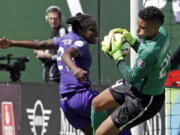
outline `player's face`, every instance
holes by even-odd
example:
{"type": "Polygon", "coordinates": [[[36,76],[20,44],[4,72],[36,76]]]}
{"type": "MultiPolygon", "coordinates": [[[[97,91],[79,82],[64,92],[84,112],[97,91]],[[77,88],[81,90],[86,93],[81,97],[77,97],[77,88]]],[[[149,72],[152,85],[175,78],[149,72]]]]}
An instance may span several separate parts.
{"type": "Polygon", "coordinates": [[[87,27],[87,28],[82,31],[81,35],[90,43],[96,43],[98,39],[98,34],[97,29],[96,22],[93,22],[92,24],[87,27]]]}
{"type": "Polygon", "coordinates": [[[60,24],[61,26],[61,19],[59,17],[59,13],[57,12],[50,12],[47,14],[48,20],[48,24],[49,22],[50,27],[54,29],[59,27],[60,24]]]}
{"type": "Polygon", "coordinates": [[[156,23],[151,21],[146,21],[140,18],[138,18],[138,27],[136,32],[138,37],[142,39],[146,39],[150,40],[154,37],[155,37],[158,32],[159,26],[160,25],[156,23]]]}

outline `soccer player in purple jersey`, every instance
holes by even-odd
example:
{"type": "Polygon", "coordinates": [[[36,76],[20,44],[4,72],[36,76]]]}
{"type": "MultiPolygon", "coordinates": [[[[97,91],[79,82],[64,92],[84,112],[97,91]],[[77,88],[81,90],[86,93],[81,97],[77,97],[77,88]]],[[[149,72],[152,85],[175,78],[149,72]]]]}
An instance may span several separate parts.
{"type": "Polygon", "coordinates": [[[91,121],[90,116],[92,99],[99,93],[91,88],[91,82],[89,78],[89,69],[91,65],[92,61],[91,54],[89,50],[89,43],[96,43],[98,35],[96,24],[95,20],[91,16],[87,15],[83,15],[79,13],[74,17],[69,18],[67,22],[72,28],[72,32],[71,32],[60,39],[53,39],[54,45],[58,48],[58,61],[57,59],[59,69],[61,72],[60,95],[61,95],[61,106],[67,119],[76,129],[80,129],[87,135],[92,135],[91,121]]]}
{"type": "MultiPolygon", "coordinates": [[[[77,129],[81,129],[86,135],[92,135],[91,118],[90,119],[91,111],[91,107],[92,99],[97,96],[99,92],[92,89],[91,86],[91,82],[89,78],[89,69],[91,65],[92,61],[91,52],[90,54],[89,46],[90,42],[92,44],[96,43],[98,35],[97,29],[96,22],[90,15],[85,15],[78,13],[77,15],[68,19],[67,24],[71,25],[72,31],[62,37],[41,41],[17,41],[11,40],[4,38],[0,38],[0,48],[17,47],[22,47],[34,49],[52,49],[57,48],[57,63],[61,74],[60,83],[60,88],[59,94],[60,92],[61,99],[60,103],[65,115],[71,125],[77,129]]],[[[130,135],[129,131],[125,131],[125,135],[130,135]]]]}

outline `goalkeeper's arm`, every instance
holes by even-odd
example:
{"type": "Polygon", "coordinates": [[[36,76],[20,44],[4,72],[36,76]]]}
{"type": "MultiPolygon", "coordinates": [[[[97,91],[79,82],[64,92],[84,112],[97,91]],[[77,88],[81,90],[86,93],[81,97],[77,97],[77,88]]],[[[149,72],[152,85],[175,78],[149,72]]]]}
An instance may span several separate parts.
{"type": "Polygon", "coordinates": [[[130,47],[132,48],[137,52],[138,49],[140,45],[140,43],[137,39],[133,46],[130,47]]]}

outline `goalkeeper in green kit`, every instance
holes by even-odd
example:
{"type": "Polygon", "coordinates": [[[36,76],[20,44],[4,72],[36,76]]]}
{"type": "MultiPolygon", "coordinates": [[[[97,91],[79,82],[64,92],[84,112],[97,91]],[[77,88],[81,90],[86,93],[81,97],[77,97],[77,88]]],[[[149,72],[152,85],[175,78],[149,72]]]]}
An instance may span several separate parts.
{"type": "Polygon", "coordinates": [[[93,99],[92,104],[91,119],[92,117],[92,126],[94,130],[94,134],[99,135],[116,135],[120,131],[124,129],[129,129],[153,117],[157,113],[159,112],[164,103],[165,96],[164,91],[164,83],[166,79],[168,72],[170,68],[170,63],[169,65],[171,55],[169,47],[169,39],[167,34],[165,30],[162,26],[164,22],[164,16],[162,12],[156,7],[151,6],[143,9],[139,11],[138,18],[137,36],[141,39],[140,43],[134,38],[131,35],[126,29],[117,28],[110,31],[108,35],[104,37],[104,41],[102,43],[102,50],[115,61],[116,64],[123,76],[123,80],[118,80],[115,84],[110,87],[106,89],[93,99]],[[124,60],[124,56],[122,50],[124,40],[127,40],[132,48],[137,52],[137,57],[134,65],[131,69],[129,66],[124,60]],[[112,108],[116,107],[115,111],[109,116],[106,115],[106,109],[112,108]],[[122,36],[115,40],[115,34],[120,33],[122,36]]]}

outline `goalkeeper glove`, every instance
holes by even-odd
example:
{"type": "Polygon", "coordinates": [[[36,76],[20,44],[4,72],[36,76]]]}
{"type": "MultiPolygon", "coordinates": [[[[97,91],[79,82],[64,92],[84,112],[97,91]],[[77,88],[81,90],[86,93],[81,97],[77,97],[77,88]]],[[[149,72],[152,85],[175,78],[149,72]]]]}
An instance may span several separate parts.
{"type": "Polygon", "coordinates": [[[135,44],[136,40],[126,29],[123,29],[123,35],[128,41],[131,46],[133,46],[135,44]]]}
{"type": "Polygon", "coordinates": [[[118,50],[114,52],[111,56],[114,60],[123,60],[124,58],[122,53],[121,50],[118,50]]]}
{"type": "Polygon", "coordinates": [[[123,42],[125,39],[128,40],[129,43],[132,47],[136,41],[136,39],[125,29],[119,28],[115,28],[117,29],[112,29],[109,33],[108,35],[112,36],[113,34],[117,33],[121,33],[122,35],[121,41],[123,42]]]}
{"type": "Polygon", "coordinates": [[[115,39],[115,34],[119,33],[120,35],[122,31],[122,29],[118,28],[116,29],[114,29],[109,32],[109,34],[104,37],[104,39],[101,44],[102,45],[102,49],[101,47],[102,51],[103,51],[115,60],[122,60],[123,58],[122,52],[121,51],[124,39],[126,39],[122,36],[118,36],[118,39],[115,39]]]}

